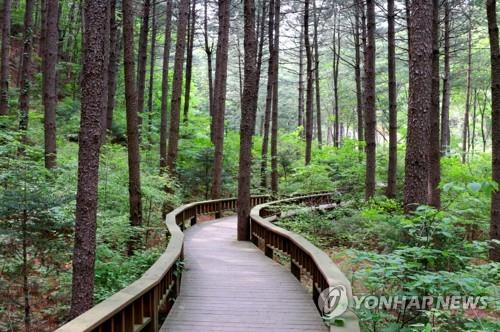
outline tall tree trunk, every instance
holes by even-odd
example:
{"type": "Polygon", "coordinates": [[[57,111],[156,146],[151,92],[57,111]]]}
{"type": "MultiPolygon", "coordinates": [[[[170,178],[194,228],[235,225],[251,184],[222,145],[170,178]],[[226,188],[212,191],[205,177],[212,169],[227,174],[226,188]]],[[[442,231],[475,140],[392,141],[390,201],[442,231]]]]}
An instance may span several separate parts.
{"type": "MultiPolygon", "coordinates": [[[[499,37],[499,33],[496,14],[496,0],[487,0],[486,2],[491,60],[491,83],[492,105],[492,176],[494,181],[500,184],[500,60],[499,37]]],[[[490,239],[500,241],[500,191],[495,191],[492,193],[491,208],[490,239]]],[[[497,241],[490,246],[489,256],[492,261],[500,262],[500,246],[497,241]]]]}
{"type": "Polygon", "coordinates": [[[376,128],[376,115],[375,84],[375,4],[375,0],[366,0],[367,10],[367,45],[365,53],[365,89],[364,93],[365,103],[365,122],[366,160],[365,196],[367,200],[373,197],[375,192],[376,158],[376,142],[375,138],[376,128]]]}
{"type": "Polygon", "coordinates": [[[4,0],[3,6],[2,29],[2,42],[0,58],[1,63],[0,66],[0,116],[7,115],[8,111],[9,87],[9,75],[10,53],[10,37],[11,15],[11,10],[12,0],[4,0]]]}
{"type": "Polygon", "coordinates": [[[190,15],[190,27],[188,28],[187,47],[186,70],[186,79],[185,88],[184,103],[183,120],[186,124],[188,122],[188,118],[190,101],[191,84],[192,76],[192,72],[193,52],[195,32],[196,14],[196,1],[192,0],[192,7],[190,15]]]}
{"type": "Polygon", "coordinates": [[[103,128],[104,134],[106,130],[111,131],[113,119],[113,113],[115,105],[116,84],[116,80],[122,43],[119,37],[118,24],[116,17],[116,8],[117,0],[112,0],[110,3],[110,48],[109,55],[108,78],[108,97],[106,111],[106,124],[103,128]]]}
{"type": "Polygon", "coordinates": [[[444,1],[444,68],[443,83],[442,100],[441,123],[441,154],[444,155],[449,151],[450,141],[449,109],[450,107],[450,37],[450,17],[451,13],[449,1],[444,1]]]}
{"type": "Polygon", "coordinates": [[[57,96],[57,76],[56,67],[58,60],[58,44],[59,40],[58,19],[58,14],[59,0],[47,0],[46,19],[45,42],[42,59],[43,91],[44,117],[44,132],[45,154],[45,167],[49,169],[55,168],[57,164],[56,145],[56,120],[57,96]]]}
{"type": "Polygon", "coordinates": [[[487,96],[487,92],[486,90],[484,91],[483,104],[481,108],[481,136],[483,144],[483,150],[482,148],[483,153],[486,152],[486,141],[485,122],[485,115],[486,107],[488,100],[487,96]]]}
{"type": "Polygon", "coordinates": [[[83,7],[83,15],[86,22],[83,41],[83,61],[81,88],[81,115],[79,139],[78,174],[75,219],[75,237],[73,257],[72,293],[70,317],[74,318],[92,307],[93,303],[94,283],[94,268],[96,248],[96,224],[97,196],[99,169],[99,158],[101,130],[101,114],[107,102],[107,86],[106,77],[108,56],[109,36],[105,33],[108,29],[109,23],[109,0],[85,0],[83,7]]]}
{"type": "Polygon", "coordinates": [[[439,0],[433,0],[433,17],[432,28],[433,46],[432,63],[432,95],[431,108],[429,114],[430,134],[429,147],[428,203],[429,205],[439,209],[441,204],[440,199],[440,192],[439,185],[441,177],[440,166],[440,106],[439,102],[440,96],[440,71],[439,58],[440,54],[439,45],[439,0]]]}
{"type": "Polygon", "coordinates": [[[386,196],[390,198],[394,198],[396,194],[397,152],[397,97],[396,74],[395,34],[395,21],[394,0],[387,0],[388,12],[387,16],[388,20],[388,69],[389,91],[389,153],[388,176],[386,192],[386,196]]]}
{"type": "MultiPolygon", "coordinates": [[[[78,2],[76,18],[76,25],[71,43],[67,44],[72,46],[68,48],[73,51],[71,51],[69,57],[69,62],[74,62],[74,59],[79,59],[79,55],[81,52],[81,43],[80,38],[78,38],[79,35],[83,35],[84,26],[82,17],[83,5],[78,2]]],[[[77,99],[77,94],[79,90],[80,71],[78,68],[74,68],[70,67],[68,71],[68,77],[72,82],[72,97],[74,100],[77,99]]]]}
{"type": "Polygon", "coordinates": [[[213,107],[214,102],[213,97],[214,93],[213,91],[212,64],[213,42],[209,45],[208,26],[208,0],[204,0],[204,49],[207,56],[207,73],[208,81],[209,103],[209,112],[211,119],[211,131],[210,129],[212,143],[214,139],[214,118],[213,120],[214,114],[213,112],[214,106],[213,107]]]}
{"type": "Polygon", "coordinates": [[[257,95],[257,104],[258,106],[258,101],[260,85],[263,54],[264,40],[265,32],[266,10],[267,12],[266,0],[262,0],[262,2],[259,2],[260,10],[260,22],[257,27],[256,34],[258,41],[257,64],[257,88],[258,86],[257,95]]]}
{"type": "MultiPolygon", "coordinates": [[[[304,49],[304,28],[302,24],[301,26],[299,46],[299,72],[298,103],[298,120],[297,127],[304,127],[304,123],[303,119],[304,113],[304,55],[303,57],[304,49]]],[[[303,131],[302,134],[303,137],[303,131]]]]}
{"type": "Polygon", "coordinates": [[[413,0],[406,0],[404,1],[405,5],[405,15],[407,31],[408,54],[409,59],[411,56],[410,47],[411,49],[411,1],[413,0]]]}
{"type": "Polygon", "coordinates": [[[340,129],[339,125],[340,121],[339,114],[339,73],[341,41],[340,28],[338,18],[338,11],[335,7],[334,17],[333,42],[332,48],[333,50],[333,60],[332,65],[333,75],[334,109],[333,113],[335,121],[334,120],[333,141],[335,147],[339,147],[340,143],[340,129]]]}
{"type": "Polygon", "coordinates": [[[26,0],[25,6],[23,40],[23,47],[21,59],[21,77],[20,84],[19,107],[20,114],[19,119],[19,128],[22,132],[22,138],[25,142],[27,135],[29,116],[29,108],[31,84],[31,64],[33,36],[33,29],[32,22],[33,18],[34,0],[26,0]]]}
{"type": "Polygon", "coordinates": [[[262,147],[261,152],[261,170],[260,168],[261,184],[261,188],[267,188],[267,163],[269,144],[269,131],[271,116],[273,97],[273,91],[275,79],[274,80],[276,66],[274,65],[276,53],[274,51],[274,38],[275,0],[270,0],[269,5],[268,37],[269,53],[267,80],[267,86],[265,106],[264,114],[262,147]]]}
{"type": "Polygon", "coordinates": [[[404,197],[405,209],[409,211],[415,209],[417,205],[427,203],[428,171],[428,143],[430,131],[428,114],[432,106],[432,70],[433,44],[432,31],[433,11],[432,0],[411,0],[410,36],[410,67],[408,122],[407,144],[405,161],[405,180],[404,197]]]}
{"type": "Polygon", "coordinates": [[[240,104],[242,103],[243,95],[243,70],[241,50],[240,43],[239,35],[237,35],[236,38],[237,43],[236,48],[237,46],[238,64],[238,68],[239,88],[240,100],[240,104]]]}
{"type": "MultiPolygon", "coordinates": [[[[136,227],[142,225],[142,207],[141,196],[140,171],[139,123],[138,104],[135,76],[134,47],[134,17],[133,4],[132,0],[123,0],[122,4],[123,16],[123,34],[124,56],[125,90],[126,113],[127,131],[128,155],[129,181],[129,198],[130,220],[132,227],[136,227]]],[[[132,254],[137,247],[138,236],[134,236],[128,243],[128,253],[132,254]]]]}
{"type": "Polygon", "coordinates": [[[473,104],[472,125],[472,133],[470,137],[469,148],[471,152],[471,156],[474,156],[475,152],[476,131],[477,116],[478,104],[478,91],[476,87],[474,90],[473,96],[474,95],[473,100],[473,104]]]}
{"type": "Polygon", "coordinates": [[[140,131],[139,135],[141,135],[142,127],[144,106],[145,94],[146,69],[147,61],[147,48],[148,44],[149,24],[150,15],[151,7],[151,0],[144,0],[142,15],[142,21],[140,29],[138,51],[137,74],[136,92],[137,96],[137,106],[139,130],[140,131]]]}
{"type": "Polygon", "coordinates": [[[271,188],[273,195],[277,195],[278,191],[278,182],[279,178],[278,169],[278,114],[278,107],[279,95],[278,91],[279,75],[279,40],[280,18],[280,0],[275,0],[275,9],[274,13],[275,17],[274,22],[274,30],[275,28],[274,37],[273,50],[275,54],[273,66],[275,67],[273,75],[273,92],[272,115],[271,140],[271,188]]]}
{"type": "Polygon", "coordinates": [[[164,172],[167,166],[167,138],[168,134],[167,130],[168,108],[169,77],[169,67],[170,57],[171,37],[172,5],[172,0],[167,0],[166,5],[165,37],[164,44],[163,63],[162,67],[161,104],[160,136],[160,175],[164,172]]]}
{"type": "Polygon", "coordinates": [[[314,20],[313,24],[314,34],[313,40],[314,50],[314,57],[315,65],[314,69],[315,79],[315,90],[316,104],[315,102],[316,110],[316,121],[317,133],[318,145],[321,150],[322,144],[322,131],[321,110],[320,89],[319,56],[318,28],[319,20],[318,10],[316,6],[316,2],[317,1],[313,0],[313,10],[314,20]]]}
{"type": "Polygon", "coordinates": [[[472,82],[471,78],[472,68],[472,17],[471,19],[472,12],[472,8],[470,8],[469,15],[469,25],[467,43],[468,54],[467,67],[467,72],[466,95],[466,103],[465,108],[463,128],[462,135],[462,163],[465,163],[467,160],[467,156],[468,150],[467,150],[469,134],[469,124],[470,110],[471,98],[472,82]]]}
{"type": "Polygon", "coordinates": [[[152,132],[153,108],[153,102],[154,80],[154,76],[156,57],[156,48],[157,28],[156,24],[157,6],[156,0],[152,0],[152,20],[151,27],[152,33],[151,38],[150,61],[150,65],[148,93],[148,108],[147,106],[148,118],[147,130],[148,140],[148,146],[151,147],[153,142],[152,141],[152,132]]]}
{"type": "Polygon", "coordinates": [[[241,107],[240,136],[239,170],[238,177],[238,219],[237,238],[241,241],[245,241],[250,239],[250,226],[249,217],[251,205],[250,204],[250,187],[252,156],[252,140],[255,124],[257,105],[257,98],[258,86],[256,85],[257,79],[256,56],[257,58],[257,43],[255,33],[255,4],[254,0],[244,0],[244,81],[243,102],[241,107]]]}
{"type": "Polygon", "coordinates": [[[312,143],[313,119],[313,96],[312,63],[312,55],[310,42],[309,37],[309,8],[310,0],[305,0],[304,21],[304,33],[306,56],[306,75],[307,79],[306,92],[306,124],[305,133],[306,139],[305,162],[306,165],[309,165],[311,161],[312,143]]]}
{"type": "Polygon", "coordinates": [[[230,0],[218,0],[219,12],[218,14],[219,20],[218,41],[216,55],[216,65],[214,95],[214,143],[215,147],[214,154],[214,163],[212,183],[212,199],[216,199],[220,198],[222,181],[223,157],[224,129],[225,104],[226,98],[227,74],[228,55],[230,20],[230,0]]]}
{"type": "Polygon", "coordinates": [[[355,7],[355,31],[354,35],[355,57],[355,71],[356,93],[356,100],[357,122],[357,131],[358,141],[364,141],[364,131],[363,108],[363,94],[362,89],[361,66],[361,41],[360,34],[361,36],[360,27],[360,12],[363,7],[361,6],[360,0],[356,0],[355,7]]]}
{"type": "MultiPolygon", "coordinates": [[[[46,31],[47,25],[46,27],[47,11],[47,0],[40,0],[40,14],[41,18],[40,23],[40,37],[38,43],[38,54],[40,58],[43,58],[43,54],[46,42],[46,31]]],[[[35,25],[36,27],[36,23],[35,21],[35,25]]]]}
{"type": "Polygon", "coordinates": [[[172,87],[170,122],[168,145],[167,167],[171,174],[175,173],[176,162],[178,149],[181,98],[182,90],[183,74],[184,56],[186,44],[186,33],[190,6],[189,5],[189,0],[180,0],[177,24],[177,39],[175,56],[174,73],[172,87]]]}

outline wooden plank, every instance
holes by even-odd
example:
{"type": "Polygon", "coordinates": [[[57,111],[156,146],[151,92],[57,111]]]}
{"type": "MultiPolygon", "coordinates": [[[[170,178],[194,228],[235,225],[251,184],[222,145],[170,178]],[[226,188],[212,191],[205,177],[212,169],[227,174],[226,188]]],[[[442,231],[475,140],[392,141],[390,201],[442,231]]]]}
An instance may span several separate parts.
{"type": "Polygon", "coordinates": [[[230,217],[214,221],[197,224],[185,233],[185,270],[183,274],[181,292],[160,331],[290,331],[328,331],[307,291],[284,267],[263,255],[259,249],[250,242],[237,242],[236,237],[236,217],[230,217]]]}

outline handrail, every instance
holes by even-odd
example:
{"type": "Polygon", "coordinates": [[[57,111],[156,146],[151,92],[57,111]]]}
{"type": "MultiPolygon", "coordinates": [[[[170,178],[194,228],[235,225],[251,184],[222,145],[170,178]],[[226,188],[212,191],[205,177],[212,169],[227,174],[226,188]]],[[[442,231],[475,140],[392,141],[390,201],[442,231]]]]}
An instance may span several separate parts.
{"type": "MultiPolygon", "coordinates": [[[[214,213],[218,219],[223,211],[235,210],[237,206],[237,198],[215,200],[190,203],[182,206],[174,210],[167,215],[165,221],[167,229],[170,234],[170,239],[166,250],[154,264],[139,279],[79,316],[59,328],[56,332],[106,332],[133,332],[143,331],[154,332],[159,331],[160,315],[166,316],[173,305],[173,301],[179,294],[182,269],[179,263],[183,258],[183,251],[185,222],[189,220],[191,225],[195,224],[198,215],[214,213]]],[[[269,196],[262,196],[251,197],[251,205],[255,206],[269,200],[269,196]]]]}
{"type": "MultiPolygon", "coordinates": [[[[322,291],[330,287],[342,286],[346,289],[348,299],[352,301],[352,290],[350,282],[325,252],[316,247],[300,235],[276,226],[273,222],[277,220],[282,212],[272,207],[284,205],[303,204],[310,206],[318,206],[324,204],[339,204],[333,193],[321,193],[265,203],[254,207],[250,213],[252,242],[264,251],[265,255],[272,258],[275,250],[290,257],[291,272],[299,281],[302,273],[307,273],[312,279],[312,293],[313,301],[317,305],[319,297],[322,291]]],[[[330,326],[330,331],[343,331],[356,332],[360,330],[358,320],[354,313],[347,311],[340,317],[343,322],[342,326],[330,326]]]]}

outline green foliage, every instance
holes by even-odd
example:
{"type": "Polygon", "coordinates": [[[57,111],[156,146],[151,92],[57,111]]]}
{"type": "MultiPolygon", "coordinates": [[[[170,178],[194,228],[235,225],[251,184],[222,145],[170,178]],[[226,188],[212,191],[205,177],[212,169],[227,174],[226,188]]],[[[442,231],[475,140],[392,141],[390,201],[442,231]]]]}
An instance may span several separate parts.
{"type": "Polygon", "coordinates": [[[127,257],[118,253],[105,245],[98,246],[96,261],[95,272],[95,279],[96,287],[95,294],[96,302],[100,302],[110,296],[114,293],[127,286],[142,275],[159,257],[163,251],[160,247],[137,252],[133,256],[127,257]]]}
{"type": "MultiPolygon", "coordinates": [[[[73,241],[78,145],[61,138],[58,144],[58,167],[50,171],[45,169],[43,151],[40,146],[32,143],[31,138],[41,137],[41,122],[37,120],[41,114],[33,112],[29,118],[32,124],[28,144],[21,142],[16,130],[9,130],[16,125],[5,120],[5,129],[0,134],[0,257],[3,271],[0,275],[0,295],[6,301],[0,301],[0,317],[3,322],[0,329],[16,329],[23,323],[22,278],[19,277],[25,267],[22,258],[23,239],[27,239],[27,258],[26,265],[30,295],[30,304],[33,308],[32,319],[40,324],[48,324],[47,330],[52,330],[58,321],[66,317],[70,297],[71,283],[71,258],[73,241]]],[[[166,244],[162,213],[163,204],[178,206],[182,201],[182,192],[177,182],[167,174],[160,176],[158,170],[158,158],[156,154],[143,153],[142,172],[143,226],[131,228],[129,220],[127,151],[125,147],[115,144],[105,144],[101,150],[97,220],[97,251],[95,289],[95,299],[101,300],[129,284],[143,274],[164,249],[166,244]],[[138,234],[140,243],[138,251],[131,257],[127,257],[127,242],[132,238],[136,239],[138,234]],[[167,195],[165,187],[173,189],[167,195]]],[[[72,121],[78,115],[60,114],[68,117],[69,122],[60,127],[62,132],[71,133],[74,128],[72,121]]],[[[70,107],[63,101],[61,108],[70,107]]]]}
{"type": "Polygon", "coordinates": [[[296,131],[291,133],[285,133],[280,136],[279,147],[280,145],[279,161],[280,167],[279,172],[281,177],[280,182],[280,190],[284,193],[309,192],[329,190],[341,190],[347,194],[356,196],[363,191],[364,181],[364,165],[362,164],[363,154],[356,154],[359,142],[347,139],[343,142],[342,146],[338,148],[331,146],[324,146],[320,149],[316,147],[313,150],[312,162],[306,166],[303,157],[305,143],[300,135],[300,131],[296,131]]]}
{"type": "Polygon", "coordinates": [[[330,190],[334,187],[330,177],[330,169],[328,166],[315,164],[304,166],[299,166],[295,167],[293,172],[286,181],[283,186],[284,187],[284,191],[292,193],[309,192],[330,190]]]}
{"type": "MultiPolygon", "coordinates": [[[[45,296],[32,299],[31,305],[45,308],[69,296],[69,289],[62,286],[72,248],[67,244],[72,242],[74,201],[72,193],[68,191],[62,177],[66,173],[63,169],[52,172],[47,171],[40,162],[43,155],[40,149],[23,145],[15,135],[3,131],[0,135],[0,203],[0,259],[1,263],[0,286],[0,316],[4,317],[2,312],[9,313],[10,320],[1,319],[0,329],[18,329],[22,320],[22,301],[23,277],[27,277],[27,286],[30,293],[35,294],[41,293],[45,296]]],[[[33,313],[34,319],[41,320],[48,311],[43,309],[33,313]]],[[[58,306],[51,309],[54,315],[60,314],[64,307],[58,306]]]]}
{"type": "Polygon", "coordinates": [[[493,316],[500,303],[497,298],[500,264],[487,261],[488,240],[485,232],[473,232],[487,227],[487,220],[468,222],[465,216],[471,215],[462,212],[470,208],[462,203],[472,197],[485,201],[495,187],[488,181],[481,182],[447,184],[443,186],[444,195],[453,194],[459,202],[451,209],[439,211],[423,205],[412,214],[405,215],[398,201],[378,197],[366,203],[351,201],[327,213],[322,212],[308,213],[280,220],[279,225],[303,235],[314,244],[332,253],[333,259],[341,262],[341,268],[352,278],[354,295],[401,296],[482,296],[487,298],[488,307],[477,312],[461,309],[452,311],[433,308],[417,311],[400,309],[389,311],[379,308],[368,309],[362,306],[357,312],[364,331],[464,331],[473,330],[496,331],[500,326],[493,316]]]}

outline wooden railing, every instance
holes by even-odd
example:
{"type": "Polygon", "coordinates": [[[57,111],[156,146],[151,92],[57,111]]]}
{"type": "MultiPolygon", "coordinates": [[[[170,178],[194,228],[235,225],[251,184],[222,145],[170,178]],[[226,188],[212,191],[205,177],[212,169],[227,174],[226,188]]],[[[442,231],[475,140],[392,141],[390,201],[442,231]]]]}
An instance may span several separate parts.
{"type": "MultiPolygon", "coordinates": [[[[145,272],[143,276],[128,286],[61,327],[56,331],[63,332],[81,332],[85,331],[108,332],[136,332],[141,331],[158,332],[160,324],[160,316],[166,316],[170,310],[179,292],[182,269],[184,234],[182,234],[188,220],[190,225],[196,224],[196,216],[206,214],[215,214],[216,217],[220,217],[222,212],[237,209],[237,199],[221,199],[217,200],[191,203],[182,206],[167,214],[165,222],[170,238],[167,248],[157,261],[145,272]]],[[[269,201],[269,196],[256,196],[251,198],[251,205],[254,206],[269,201]]]]}
{"type": "MultiPolygon", "coordinates": [[[[275,201],[256,206],[251,211],[251,235],[253,243],[263,250],[266,256],[273,258],[274,252],[277,251],[290,258],[291,272],[299,281],[305,272],[312,280],[312,296],[314,303],[318,306],[318,298],[322,291],[330,287],[344,286],[347,291],[347,298],[352,301],[352,291],[350,282],[325,252],[321,250],[299,235],[279,227],[273,224],[282,213],[284,207],[294,205],[319,206],[323,205],[327,208],[332,208],[339,202],[333,193],[321,193],[275,201]]],[[[354,313],[348,311],[341,316],[341,323],[330,327],[330,331],[344,331],[355,332],[359,331],[359,323],[354,313]]]]}

